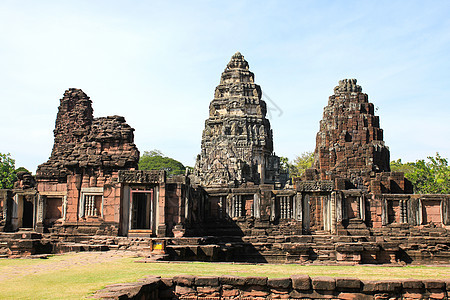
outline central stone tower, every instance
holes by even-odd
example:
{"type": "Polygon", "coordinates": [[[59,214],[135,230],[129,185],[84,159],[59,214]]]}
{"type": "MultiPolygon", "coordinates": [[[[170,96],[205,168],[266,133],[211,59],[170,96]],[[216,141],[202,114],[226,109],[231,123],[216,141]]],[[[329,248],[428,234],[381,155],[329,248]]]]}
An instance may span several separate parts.
{"type": "Polygon", "coordinates": [[[222,74],[220,83],[215,90],[215,95],[209,107],[209,117],[205,122],[205,128],[202,135],[201,152],[198,156],[195,168],[195,174],[203,186],[236,186],[248,182],[256,184],[273,183],[280,181],[279,162],[279,157],[273,155],[273,139],[269,121],[266,117],[267,108],[265,103],[262,99],[262,92],[260,86],[254,83],[254,74],[249,70],[249,66],[243,55],[237,51],[233,56],[222,74]]]}

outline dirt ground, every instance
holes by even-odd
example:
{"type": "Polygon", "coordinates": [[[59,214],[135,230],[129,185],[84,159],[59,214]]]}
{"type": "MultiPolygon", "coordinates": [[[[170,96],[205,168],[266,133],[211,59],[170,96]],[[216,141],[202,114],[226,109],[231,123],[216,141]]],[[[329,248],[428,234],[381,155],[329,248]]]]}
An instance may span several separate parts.
{"type": "MultiPolygon", "coordinates": [[[[36,258],[39,262],[29,265],[19,266],[21,267],[13,266],[4,267],[0,276],[0,280],[20,278],[27,275],[45,273],[49,271],[60,270],[70,267],[75,266],[95,265],[96,264],[106,262],[111,262],[123,258],[136,256],[136,252],[126,251],[106,251],[102,252],[82,252],[65,255],[63,259],[54,261],[50,261],[46,259],[42,259],[36,258]]],[[[22,258],[26,260],[31,258],[22,258]]]]}

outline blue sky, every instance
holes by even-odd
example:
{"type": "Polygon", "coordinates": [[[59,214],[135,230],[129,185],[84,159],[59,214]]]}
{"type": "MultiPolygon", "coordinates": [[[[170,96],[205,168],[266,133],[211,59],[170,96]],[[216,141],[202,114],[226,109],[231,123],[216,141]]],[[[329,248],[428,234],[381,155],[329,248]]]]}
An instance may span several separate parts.
{"type": "Polygon", "coordinates": [[[268,100],[276,154],[292,159],[303,152],[313,150],[323,109],[339,80],[356,77],[363,90],[378,109],[385,140],[391,151],[391,159],[414,161],[439,152],[444,157],[450,158],[450,1],[108,1],[0,1],[0,153],[10,153],[16,160],[16,167],[24,166],[34,172],[38,164],[45,162],[51,153],[57,108],[65,90],[72,87],[81,88],[92,98],[95,116],[122,115],[135,130],[135,142],[141,152],[156,149],[192,167],[200,149],[201,133],[208,114],[208,108],[221,74],[232,55],[238,50],[244,55],[268,100]]]}

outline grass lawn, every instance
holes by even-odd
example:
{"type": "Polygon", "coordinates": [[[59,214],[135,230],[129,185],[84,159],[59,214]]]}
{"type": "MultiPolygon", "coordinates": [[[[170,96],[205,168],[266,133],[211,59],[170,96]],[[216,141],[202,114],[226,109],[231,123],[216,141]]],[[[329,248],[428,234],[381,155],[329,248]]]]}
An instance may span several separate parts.
{"type": "Polygon", "coordinates": [[[422,279],[426,278],[439,279],[445,279],[450,277],[450,268],[435,266],[413,266],[397,267],[375,266],[320,266],[288,265],[213,263],[202,263],[196,262],[186,263],[168,262],[154,263],[134,263],[139,259],[132,257],[115,257],[104,261],[102,254],[77,253],[53,256],[48,259],[0,259],[0,299],[81,299],[87,296],[109,284],[135,281],[148,275],[154,275],[168,277],[181,274],[202,275],[222,275],[284,277],[295,274],[307,274],[311,276],[354,277],[362,279],[390,279],[413,278],[422,279]],[[98,255],[93,257],[88,255],[98,255]]]}

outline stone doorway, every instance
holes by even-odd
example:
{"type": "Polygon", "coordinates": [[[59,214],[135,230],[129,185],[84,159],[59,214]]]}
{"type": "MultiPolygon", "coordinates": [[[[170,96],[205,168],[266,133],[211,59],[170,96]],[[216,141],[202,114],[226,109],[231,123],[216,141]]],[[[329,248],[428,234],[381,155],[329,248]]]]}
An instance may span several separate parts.
{"type": "Polygon", "coordinates": [[[131,216],[129,233],[144,233],[153,234],[155,231],[155,221],[156,205],[153,190],[132,190],[130,197],[130,216],[131,216]]]}
{"type": "Polygon", "coordinates": [[[22,222],[22,226],[20,227],[27,228],[33,228],[34,207],[33,199],[34,198],[25,196],[23,198],[23,209],[22,222]]]}

